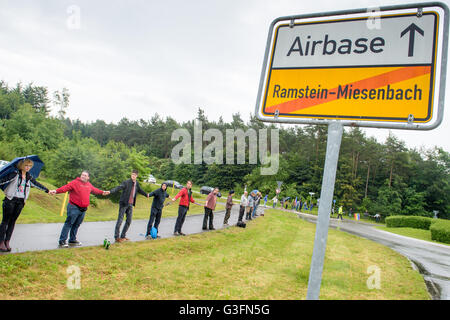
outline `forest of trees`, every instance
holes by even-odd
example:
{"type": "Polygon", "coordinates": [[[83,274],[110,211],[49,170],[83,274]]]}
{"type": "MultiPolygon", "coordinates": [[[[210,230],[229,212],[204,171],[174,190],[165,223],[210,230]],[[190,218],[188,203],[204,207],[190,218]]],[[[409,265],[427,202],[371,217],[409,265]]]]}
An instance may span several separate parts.
{"type": "MultiPolygon", "coordinates": [[[[279,169],[276,175],[265,176],[260,174],[260,164],[200,164],[174,164],[170,158],[172,150],[179,141],[171,141],[172,131],[183,127],[193,134],[194,120],[202,121],[203,129],[216,128],[225,135],[225,129],[247,129],[277,128],[258,121],[252,116],[247,123],[243,121],[240,114],[233,114],[231,122],[208,120],[204,110],[198,108],[196,119],[180,123],[169,116],[163,118],[155,113],[147,120],[134,121],[124,118],[116,124],[99,120],[87,123],[67,118],[66,114],[70,96],[67,88],[50,94],[46,88],[30,84],[11,87],[0,81],[0,159],[9,161],[18,156],[37,154],[45,163],[43,175],[58,186],[80,175],[81,170],[86,169],[91,172],[91,180],[97,185],[105,189],[116,185],[129,176],[131,168],[139,169],[141,179],[150,173],[161,179],[172,179],[184,183],[189,179],[199,186],[204,185],[217,186],[226,191],[233,188],[239,195],[246,184],[248,189],[257,189],[273,198],[278,181],[283,181],[281,197],[287,196],[309,199],[309,192],[320,194],[326,147],[327,127],[314,125],[279,127],[279,169]],[[57,116],[50,116],[51,108],[57,116]]],[[[433,211],[438,209],[440,218],[450,218],[450,162],[449,153],[438,147],[427,149],[410,149],[392,133],[383,144],[366,135],[358,128],[346,128],[342,141],[335,187],[335,199],[347,209],[351,207],[355,211],[393,215],[410,215],[433,216],[433,211]]]]}

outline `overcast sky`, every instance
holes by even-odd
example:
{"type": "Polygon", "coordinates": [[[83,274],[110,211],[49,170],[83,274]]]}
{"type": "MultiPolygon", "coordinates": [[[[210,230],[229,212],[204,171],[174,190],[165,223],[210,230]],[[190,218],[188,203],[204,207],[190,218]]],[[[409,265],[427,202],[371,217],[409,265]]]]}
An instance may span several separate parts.
{"type": "MultiPolygon", "coordinates": [[[[98,0],[94,1],[34,0],[0,0],[0,78],[12,86],[19,82],[49,87],[50,92],[67,88],[70,93],[70,105],[66,116],[84,121],[102,120],[117,123],[121,118],[149,120],[156,112],[163,117],[170,116],[179,121],[192,120],[200,106],[210,120],[216,120],[221,116],[226,121],[231,121],[232,114],[239,112],[246,122],[254,111],[269,25],[276,18],[281,16],[411,3],[418,1],[323,0],[307,1],[276,0],[271,1],[253,0],[238,1],[222,0],[159,1],[147,0],[98,0]]],[[[450,97],[447,93],[444,120],[440,127],[431,131],[410,131],[392,130],[393,134],[405,141],[408,147],[431,147],[436,145],[450,152],[450,97]]],[[[382,143],[388,134],[388,129],[364,129],[369,136],[375,136],[382,143]]],[[[448,5],[450,0],[443,1],[448,5]]]]}

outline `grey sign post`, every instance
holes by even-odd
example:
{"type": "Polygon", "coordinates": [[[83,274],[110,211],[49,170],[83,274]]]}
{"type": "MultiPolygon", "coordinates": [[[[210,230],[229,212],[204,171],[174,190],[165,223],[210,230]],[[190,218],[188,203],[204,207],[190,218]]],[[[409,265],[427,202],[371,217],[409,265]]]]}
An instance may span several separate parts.
{"type": "Polygon", "coordinates": [[[373,16],[374,10],[360,9],[280,17],[274,20],[270,26],[259,86],[255,112],[257,119],[265,122],[318,125],[328,125],[328,138],[317,225],[307,293],[307,299],[319,299],[320,289],[339,153],[344,126],[385,128],[409,130],[431,130],[439,126],[443,120],[449,29],[449,10],[446,4],[438,2],[428,2],[377,8],[378,15],[373,16]],[[371,77],[363,70],[385,68],[400,68],[411,73],[409,77],[405,72],[396,73],[397,82],[390,82],[395,72],[378,77],[371,77]],[[416,83],[413,88],[417,94],[414,99],[421,100],[420,107],[414,108],[411,96],[402,95],[413,92],[411,88],[401,88],[401,82],[412,78],[416,83]],[[363,77],[356,80],[342,79],[340,71],[345,69],[352,78],[358,70],[363,77]],[[384,98],[384,91],[392,92],[394,86],[397,90],[399,101],[384,98]],[[364,27],[370,25],[371,19],[380,19],[380,28],[364,27]],[[421,72],[431,79],[420,84],[418,79],[421,72]],[[352,50],[348,47],[350,43],[362,45],[352,50]],[[345,88],[354,88],[353,94],[347,95],[345,88]],[[367,107],[370,99],[374,108],[367,107]],[[370,45],[362,44],[371,39],[370,45]],[[421,119],[418,113],[425,114],[421,119]]]}
{"type": "Polygon", "coordinates": [[[322,185],[319,208],[317,226],[316,231],[308,285],[307,299],[316,300],[319,298],[320,289],[328,232],[330,214],[334,191],[336,172],[343,131],[343,125],[339,122],[335,122],[328,125],[328,131],[326,155],[322,185]]]}

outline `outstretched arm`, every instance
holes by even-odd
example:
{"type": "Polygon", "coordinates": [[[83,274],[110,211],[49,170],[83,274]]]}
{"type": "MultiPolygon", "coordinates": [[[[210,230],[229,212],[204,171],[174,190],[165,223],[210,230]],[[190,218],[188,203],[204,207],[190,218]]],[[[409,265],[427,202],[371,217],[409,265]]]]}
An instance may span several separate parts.
{"type": "Polygon", "coordinates": [[[32,177],[30,180],[31,184],[32,187],[36,187],[38,189],[43,191],[47,193],[49,193],[49,189],[44,186],[38,182],[32,177]]]}
{"type": "Polygon", "coordinates": [[[125,181],[123,182],[118,186],[114,188],[109,191],[111,193],[115,193],[126,188],[125,181]]]}

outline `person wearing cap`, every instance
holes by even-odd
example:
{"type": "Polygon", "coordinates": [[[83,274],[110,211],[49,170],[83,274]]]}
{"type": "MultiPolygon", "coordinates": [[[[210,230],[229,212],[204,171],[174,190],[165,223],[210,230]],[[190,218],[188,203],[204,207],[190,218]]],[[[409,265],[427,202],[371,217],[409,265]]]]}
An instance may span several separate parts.
{"type": "Polygon", "coordinates": [[[234,190],[231,190],[229,193],[226,203],[226,211],[224,219],[223,225],[228,225],[228,221],[230,217],[231,211],[233,204],[233,200],[232,198],[234,194],[234,190]]]}
{"type": "Polygon", "coordinates": [[[164,206],[165,199],[169,197],[167,193],[167,183],[162,183],[160,188],[150,193],[148,197],[154,197],[151,208],[151,212],[148,224],[147,226],[146,239],[151,239],[150,235],[152,227],[156,228],[158,230],[162,214],[162,210],[164,206]]]}

